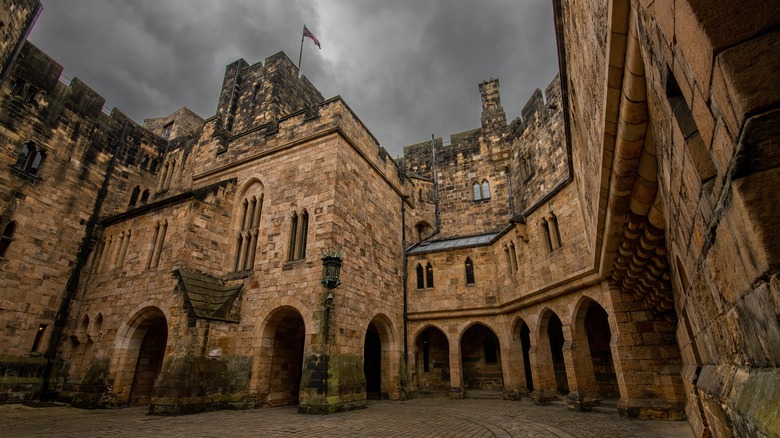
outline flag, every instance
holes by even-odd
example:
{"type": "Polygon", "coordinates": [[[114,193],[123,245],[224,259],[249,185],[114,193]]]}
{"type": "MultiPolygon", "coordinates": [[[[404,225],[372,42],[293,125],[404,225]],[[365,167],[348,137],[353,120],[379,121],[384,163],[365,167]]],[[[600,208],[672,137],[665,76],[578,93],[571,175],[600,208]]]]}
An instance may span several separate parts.
{"type": "Polygon", "coordinates": [[[304,24],[303,35],[304,37],[308,37],[313,40],[314,44],[319,48],[321,49],[321,46],[317,38],[307,29],[305,25],[304,24]]]}

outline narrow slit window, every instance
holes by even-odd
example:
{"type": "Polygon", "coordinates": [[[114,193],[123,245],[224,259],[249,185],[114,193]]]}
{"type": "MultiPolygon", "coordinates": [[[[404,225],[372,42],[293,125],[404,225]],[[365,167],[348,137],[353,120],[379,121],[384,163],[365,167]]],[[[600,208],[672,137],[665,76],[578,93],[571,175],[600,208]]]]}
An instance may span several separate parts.
{"type": "Polygon", "coordinates": [[[515,247],[513,243],[509,243],[509,251],[511,268],[513,272],[516,272],[517,268],[517,259],[515,247]]]}
{"type": "Polygon", "coordinates": [[[429,262],[426,267],[426,288],[433,288],[434,286],[434,275],[433,268],[430,262],[429,262]]]}
{"type": "Polygon", "coordinates": [[[418,289],[423,289],[425,288],[424,275],[424,269],[421,264],[418,263],[416,269],[417,290],[418,289]]]}
{"type": "Polygon", "coordinates": [[[472,260],[468,257],[465,262],[465,270],[466,284],[468,285],[472,285],[475,283],[474,274],[474,268],[472,260]]]}
{"type": "Polygon", "coordinates": [[[296,241],[298,226],[298,218],[297,213],[293,213],[291,221],[290,231],[289,248],[288,261],[295,260],[295,253],[296,241]]]}
{"type": "Polygon", "coordinates": [[[131,194],[130,201],[129,199],[128,207],[135,207],[138,200],[138,198],[140,194],[140,186],[135,186],[131,194]]]}
{"type": "Polygon", "coordinates": [[[541,227],[542,227],[543,236],[545,247],[548,253],[553,250],[549,224],[545,219],[542,219],[541,227]]]}
{"type": "Polygon", "coordinates": [[[559,230],[557,217],[553,214],[551,215],[549,223],[550,223],[551,240],[554,248],[558,248],[562,246],[562,243],[559,230]]]}
{"type": "Polygon", "coordinates": [[[39,352],[43,338],[45,332],[48,325],[46,324],[40,324],[38,327],[31,350],[31,352],[39,352]]]}
{"type": "Polygon", "coordinates": [[[301,230],[299,234],[299,242],[298,259],[302,259],[305,258],[306,254],[307,237],[308,223],[309,218],[308,214],[305,210],[302,215],[301,226],[301,230]]]}

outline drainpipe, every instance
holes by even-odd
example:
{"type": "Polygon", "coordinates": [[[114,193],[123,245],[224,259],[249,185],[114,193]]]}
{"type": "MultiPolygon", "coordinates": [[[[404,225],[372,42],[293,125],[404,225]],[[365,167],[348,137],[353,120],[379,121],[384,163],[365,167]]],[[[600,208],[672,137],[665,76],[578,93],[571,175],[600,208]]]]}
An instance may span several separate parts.
{"type": "Polygon", "coordinates": [[[47,361],[42,374],[42,385],[39,400],[45,402],[48,398],[48,390],[53,364],[53,360],[57,354],[64,329],[68,323],[71,302],[76,294],[80,280],[80,276],[92,248],[92,237],[99,220],[99,214],[107,194],[109,184],[118,155],[118,150],[126,135],[129,124],[125,120],[120,136],[116,139],[110,160],[107,166],[106,173],[101,187],[97,195],[93,211],[86,224],[84,237],[78,249],[76,264],[70,274],[66,287],[66,294],[56,316],[48,347],[44,355],[47,361]]]}
{"type": "Polygon", "coordinates": [[[404,362],[408,368],[408,334],[407,330],[408,320],[407,272],[406,238],[405,215],[405,204],[408,196],[401,196],[401,203],[402,225],[402,276],[403,298],[403,331],[404,353],[404,362]]]}

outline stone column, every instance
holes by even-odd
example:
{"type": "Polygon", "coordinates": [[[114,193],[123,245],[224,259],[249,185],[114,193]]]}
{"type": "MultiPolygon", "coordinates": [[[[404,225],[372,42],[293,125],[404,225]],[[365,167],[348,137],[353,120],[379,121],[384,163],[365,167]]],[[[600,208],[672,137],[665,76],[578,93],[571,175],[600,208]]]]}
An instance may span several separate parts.
{"type": "Polygon", "coordinates": [[[450,382],[449,398],[453,398],[457,399],[464,398],[465,394],[465,389],[463,388],[462,375],[462,364],[460,344],[459,342],[452,342],[452,339],[448,335],[449,347],[450,382]]]}
{"type": "Polygon", "coordinates": [[[581,411],[590,411],[593,406],[598,405],[597,388],[590,350],[583,323],[576,333],[572,328],[578,325],[574,323],[563,326],[565,340],[564,357],[566,364],[568,384],[570,391],[567,398],[568,407],[581,411]]]}
{"type": "Polygon", "coordinates": [[[521,343],[519,335],[519,329],[516,333],[512,332],[502,343],[501,354],[502,369],[504,389],[503,390],[503,399],[518,400],[526,393],[525,382],[525,374],[521,343]]]}
{"type": "Polygon", "coordinates": [[[621,397],[617,405],[620,415],[632,418],[653,419],[678,419],[685,418],[685,398],[682,392],[682,378],[680,374],[680,359],[675,336],[676,323],[659,316],[654,315],[652,311],[644,310],[641,301],[614,288],[609,288],[613,299],[616,324],[611,349],[621,397]]]}
{"type": "Polygon", "coordinates": [[[546,330],[548,330],[545,323],[537,332],[532,331],[530,336],[531,346],[529,353],[533,372],[535,390],[532,392],[531,397],[535,403],[544,405],[549,403],[557,398],[557,394],[556,383],[549,340],[546,330]]]}

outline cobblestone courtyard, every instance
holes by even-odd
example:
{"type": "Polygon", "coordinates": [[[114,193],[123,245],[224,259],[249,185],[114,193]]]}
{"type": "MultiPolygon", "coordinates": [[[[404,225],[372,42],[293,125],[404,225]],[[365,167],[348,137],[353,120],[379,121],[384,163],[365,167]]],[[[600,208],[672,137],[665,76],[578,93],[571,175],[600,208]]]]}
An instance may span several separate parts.
{"type": "Polygon", "coordinates": [[[451,400],[444,398],[419,398],[407,402],[371,401],[368,409],[327,416],[309,416],[296,414],[296,407],[288,407],[240,411],[221,411],[178,417],[147,416],[143,407],[114,410],[82,410],[64,406],[54,407],[31,407],[23,405],[0,405],[0,437],[126,437],[167,436],[206,437],[251,436],[272,437],[285,436],[308,437],[608,437],[693,437],[687,422],[633,421],[620,418],[613,408],[598,408],[593,412],[583,413],[571,411],[561,402],[548,406],[536,406],[526,399],[518,402],[495,400],[451,400]]]}

